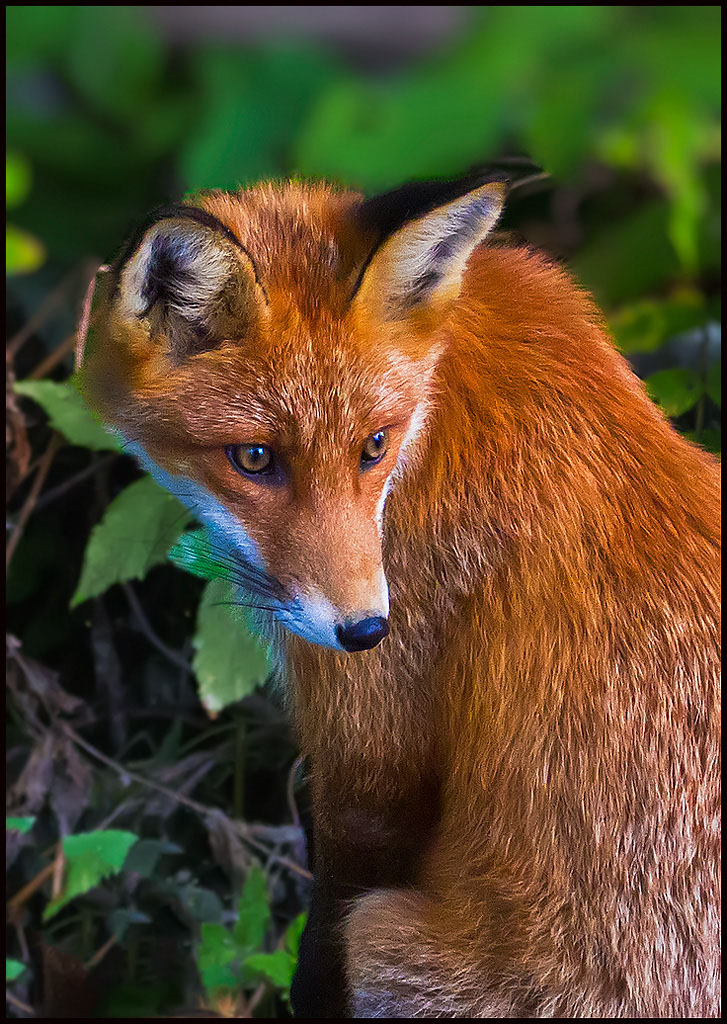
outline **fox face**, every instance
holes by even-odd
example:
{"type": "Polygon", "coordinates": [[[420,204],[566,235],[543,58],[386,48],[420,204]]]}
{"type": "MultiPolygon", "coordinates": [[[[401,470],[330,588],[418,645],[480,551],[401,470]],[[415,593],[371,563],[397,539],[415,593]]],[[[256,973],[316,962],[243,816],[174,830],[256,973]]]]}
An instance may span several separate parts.
{"type": "Polygon", "coordinates": [[[468,255],[493,226],[502,207],[502,183],[489,182],[439,205],[425,193],[422,216],[402,216],[390,198],[370,200],[323,186],[267,186],[234,195],[213,192],[196,205],[162,211],[140,232],[115,264],[104,306],[103,325],[83,368],[84,385],[92,401],[156,479],[176,495],[207,525],[215,552],[253,605],[270,610],[284,626],[313,643],[356,652],[376,646],[388,633],[389,596],[381,553],[386,496],[421,450],[431,421],[437,363],[446,346],[445,313],[458,293],[468,255]]]}

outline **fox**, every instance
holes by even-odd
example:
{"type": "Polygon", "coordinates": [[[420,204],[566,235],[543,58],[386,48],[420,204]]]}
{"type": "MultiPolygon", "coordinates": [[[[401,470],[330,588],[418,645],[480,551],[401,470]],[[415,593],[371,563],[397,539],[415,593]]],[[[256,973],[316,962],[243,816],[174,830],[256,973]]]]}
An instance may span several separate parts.
{"type": "Polygon", "coordinates": [[[615,347],[598,306],[559,263],[495,230],[507,196],[507,179],[482,173],[458,179],[414,182],[372,197],[325,182],[286,181],[197,195],[151,214],[117,256],[98,300],[98,324],[80,370],[87,399],[151,474],[196,514],[272,645],[310,779],[314,883],[291,999],[296,1017],[716,1017],[720,1015],[719,463],[676,431],[615,347]]]}

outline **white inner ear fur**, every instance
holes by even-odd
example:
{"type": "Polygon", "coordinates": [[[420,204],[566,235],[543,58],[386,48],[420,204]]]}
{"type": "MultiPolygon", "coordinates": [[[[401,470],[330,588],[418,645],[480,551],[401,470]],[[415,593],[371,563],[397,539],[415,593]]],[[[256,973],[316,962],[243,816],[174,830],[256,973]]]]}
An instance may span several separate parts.
{"type": "Polygon", "coordinates": [[[164,245],[165,262],[169,269],[170,287],[167,293],[169,309],[190,321],[204,321],[211,302],[223,288],[231,273],[231,258],[214,233],[195,223],[170,220],[157,223],[146,233],[138,250],[127,263],[121,276],[119,311],[128,320],[137,319],[147,310],[149,304],[144,291],[156,254],[153,247],[164,245]],[[174,275],[184,275],[184,288],[174,288],[174,275]]]}
{"type": "Polygon", "coordinates": [[[398,306],[413,307],[418,302],[441,296],[458,294],[466,264],[475,247],[492,231],[501,213],[504,200],[504,185],[499,182],[486,184],[404,226],[388,239],[373,259],[367,275],[377,289],[382,289],[388,300],[398,306]]]}

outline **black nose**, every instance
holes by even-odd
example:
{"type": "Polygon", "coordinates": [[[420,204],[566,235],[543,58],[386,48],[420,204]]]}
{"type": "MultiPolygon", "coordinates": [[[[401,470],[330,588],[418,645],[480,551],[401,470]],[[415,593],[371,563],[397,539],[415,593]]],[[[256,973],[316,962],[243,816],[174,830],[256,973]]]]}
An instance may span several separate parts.
{"type": "Polygon", "coordinates": [[[336,635],[341,645],[346,651],[351,652],[366,650],[375,647],[389,632],[388,619],[381,617],[369,617],[356,622],[336,627],[336,635]]]}

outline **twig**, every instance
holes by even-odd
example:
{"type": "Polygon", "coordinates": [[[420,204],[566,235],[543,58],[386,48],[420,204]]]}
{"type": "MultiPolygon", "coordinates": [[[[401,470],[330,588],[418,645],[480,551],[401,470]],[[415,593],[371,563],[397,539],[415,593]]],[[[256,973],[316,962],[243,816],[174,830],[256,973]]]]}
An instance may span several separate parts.
{"type": "Polygon", "coordinates": [[[94,671],[98,692],[103,702],[108,708],[108,716],[109,732],[113,750],[117,753],[123,745],[126,737],[126,723],[124,709],[123,674],[115,644],[113,627],[102,596],[93,599],[91,643],[94,671]]]}
{"type": "Polygon", "coordinates": [[[51,897],[54,901],[60,896],[63,886],[63,879],[65,868],[65,854],[62,842],[59,842],[57,852],[52,865],[53,870],[52,875],[51,897]]]}
{"type": "Polygon", "coordinates": [[[112,935],[88,961],[84,965],[85,970],[89,971],[98,965],[112,947],[116,944],[117,940],[116,936],[112,935]]]}
{"type": "MultiPolygon", "coordinates": [[[[86,741],[67,723],[63,723],[62,727],[71,740],[92,756],[114,770],[119,775],[133,780],[144,786],[156,790],[171,799],[189,808],[202,817],[206,817],[219,812],[218,809],[203,805],[154,781],[145,778],[104,754],[86,741]]],[[[269,856],[271,851],[265,844],[251,835],[251,830],[256,827],[238,823],[237,830],[243,840],[269,856]]],[[[289,858],[274,854],[274,860],[310,881],[313,877],[311,873],[289,858]]]]}
{"type": "Polygon", "coordinates": [[[32,1007],[20,1000],[6,989],[6,1002],[8,1002],[15,1007],[15,1008],[32,1017],[35,1017],[35,1012],[32,1007]]]}
{"type": "Polygon", "coordinates": [[[15,920],[13,923],[18,941],[21,951],[21,960],[26,963],[29,960],[30,954],[25,933],[25,930],[22,921],[15,920]]]}
{"type": "Polygon", "coordinates": [[[65,302],[71,287],[82,271],[84,279],[90,264],[85,263],[80,266],[76,265],[44,299],[37,310],[24,325],[7,343],[7,348],[13,358],[26,341],[51,317],[55,310],[65,302]]]}
{"type": "MultiPolygon", "coordinates": [[[[269,989],[269,981],[263,980],[258,986],[248,1001],[245,1008],[249,1017],[253,1018],[253,1012],[266,993],[269,989]]],[[[277,951],[283,949],[285,944],[285,932],[280,937],[276,947],[277,951]]]]}
{"type": "Polygon", "coordinates": [[[536,182],[550,179],[551,175],[547,172],[538,172],[540,173],[535,173],[519,180],[510,186],[509,192],[511,192],[536,182]]]}
{"type": "Polygon", "coordinates": [[[296,758],[292,765],[288,775],[287,786],[287,800],[293,822],[297,828],[301,828],[300,819],[294,794],[295,779],[297,774],[303,763],[304,759],[302,755],[296,758]]]}
{"type": "Polygon", "coordinates": [[[44,884],[46,880],[52,876],[55,868],[55,859],[44,868],[8,901],[7,908],[8,916],[12,917],[17,910],[44,884]]]}
{"type": "Polygon", "coordinates": [[[76,343],[76,333],[69,335],[44,358],[32,371],[28,376],[28,379],[39,379],[44,377],[68,354],[73,351],[76,343]]]}
{"type": "Polygon", "coordinates": [[[261,852],[266,854],[270,859],[288,868],[302,877],[308,880],[314,879],[312,873],[287,857],[276,854],[271,854],[269,848],[263,843],[253,838],[250,834],[246,833],[240,832],[241,837],[252,846],[261,852]]]}
{"type": "Polygon", "coordinates": [[[137,806],[144,801],[141,797],[134,799],[124,800],[121,804],[117,805],[111,813],[99,824],[95,827],[99,831],[107,830],[113,821],[131,808],[137,806]]]}
{"type": "Polygon", "coordinates": [[[259,823],[252,824],[245,822],[237,821],[237,828],[253,835],[261,841],[271,844],[291,844],[297,841],[302,835],[302,830],[299,826],[291,825],[282,825],[278,826],[259,823]]]}
{"type": "Polygon", "coordinates": [[[26,524],[33,511],[56,452],[61,443],[60,435],[54,432],[44,454],[41,458],[32,487],[21,510],[6,548],[6,572],[9,567],[12,557],[21,538],[26,524]]]}
{"type": "Polygon", "coordinates": [[[191,669],[189,662],[178,652],[173,649],[160,639],[151,625],[130,583],[124,583],[123,588],[132,611],[142,632],[157,650],[173,663],[189,673],[191,669]]]}
{"type": "Polygon", "coordinates": [[[268,986],[266,982],[261,982],[248,1001],[246,1009],[247,1009],[249,1017],[252,1018],[253,1012],[268,990],[268,986]]]}
{"type": "Polygon", "coordinates": [[[82,470],[65,481],[41,495],[36,505],[36,511],[39,511],[67,493],[80,482],[97,472],[116,458],[115,454],[111,453],[93,462],[82,470]]]}
{"type": "Polygon", "coordinates": [[[109,272],[109,266],[105,265],[96,268],[87,287],[82,306],[81,315],[75,336],[75,346],[74,369],[79,370],[82,363],[91,316],[91,307],[98,274],[109,272]]]}
{"type": "Polygon", "coordinates": [[[131,779],[149,788],[156,790],[169,798],[182,804],[201,815],[208,815],[211,809],[191,799],[152,780],[145,778],[104,754],[86,741],[67,723],[63,723],[63,727],[73,742],[79,746],[92,756],[114,770],[119,776],[131,779]]]}

